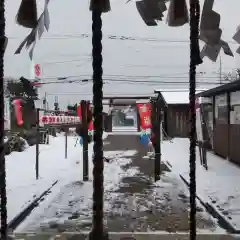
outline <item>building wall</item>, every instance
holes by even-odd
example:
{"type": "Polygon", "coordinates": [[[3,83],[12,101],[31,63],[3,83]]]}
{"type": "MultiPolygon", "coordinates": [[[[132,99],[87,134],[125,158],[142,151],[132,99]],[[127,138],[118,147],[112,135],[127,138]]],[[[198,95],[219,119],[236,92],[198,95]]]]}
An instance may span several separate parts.
{"type": "Polygon", "coordinates": [[[230,105],[229,124],[230,122],[229,131],[229,151],[230,159],[231,161],[240,165],[240,149],[239,145],[240,139],[240,91],[235,91],[237,92],[232,92],[230,95],[230,105]]]}
{"type": "Polygon", "coordinates": [[[228,96],[226,92],[225,94],[215,96],[215,107],[214,105],[215,110],[214,119],[213,140],[213,149],[216,154],[222,157],[227,158],[229,153],[228,154],[229,149],[228,144],[229,146],[229,129],[228,108],[228,99],[227,101],[228,96]]]}
{"type": "Polygon", "coordinates": [[[240,91],[235,91],[237,92],[232,92],[228,94],[226,93],[215,97],[215,104],[214,125],[213,148],[214,152],[224,158],[228,158],[231,161],[239,165],[240,165],[240,149],[239,145],[240,139],[240,91]]]}
{"type": "Polygon", "coordinates": [[[170,137],[178,137],[185,138],[189,136],[189,105],[187,104],[169,104],[167,109],[166,110],[165,117],[163,125],[166,132],[170,137]]]}

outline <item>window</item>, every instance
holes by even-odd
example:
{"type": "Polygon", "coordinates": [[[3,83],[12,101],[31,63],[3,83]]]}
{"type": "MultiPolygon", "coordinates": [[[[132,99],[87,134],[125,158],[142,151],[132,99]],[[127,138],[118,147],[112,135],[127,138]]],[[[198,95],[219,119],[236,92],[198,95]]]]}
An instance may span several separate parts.
{"type": "Polygon", "coordinates": [[[240,124],[240,91],[236,91],[238,92],[232,92],[230,95],[231,112],[230,113],[230,123],[233,124],[240,124]]]}

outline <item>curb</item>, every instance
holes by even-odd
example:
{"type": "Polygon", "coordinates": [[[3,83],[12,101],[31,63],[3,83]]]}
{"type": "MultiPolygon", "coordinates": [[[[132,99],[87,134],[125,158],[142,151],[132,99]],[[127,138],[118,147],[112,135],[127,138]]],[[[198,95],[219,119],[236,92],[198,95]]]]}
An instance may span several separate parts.
{"type": "MultiPolygon", "coordinates": [[[[218,219],[218,222],[220,226],[230,233],[235,234],[240,234],[240,230],[237,230],[222,214],[211,204],[202,200],[197,193],[196,197],[199,201],[205,208],[209,214],[213,216],[214,218],[218,219]]],[[[180,174],[179,175],[180,177],[183,181],[188,187],[189,188],[190,186],[188,181],[180,174]]]]}
{"type": "MultiPolygon", "coordinates": [[[[188,240],[190,236],[189,237],[189,232],[179,232],[175,233],[165,232],[108,232],[108,237],[105,239],[112,240],[157,240],[161,239],[170,240],[188,240]]],[[[35,240],[36,239],[46,240],[53,239],[73,239],[84,240],[89,239],[89,232],[64,232],[59,234],[49,233],[36,233],[26,234],[28,233],[15,234],[11,237],[15,237],[15,239],[35,240]]],[[[218,234],[210,232],[211,233],[198,233],[196,237],[197,240],[230,240],[237,239],[237,236],[225,233],[223,234],[218,234]]]]}
{"type": "MultiPolygon", "coordinates": [[[[224,229],[230,233],[235,234],[240,234],[240,230],[236,229],[225,217],[224,215],[223,215],[210,203],[203,201],[201,197],[196,192],[196,197],[210,215],[214,217],[214,218],[218,220],[219,225],[224,229]]],[[[190,186],[188,181],[184,178],[182,174],[178,174],[183,181],[187,186],[189,188],[190,186]]],[[[172,166],[169,161],[166,161],[167,165],[171,168],[172,168],[172,166]]]]}
{"type": "Polygon", "coordinates": [[[34,199],[31,203],[18,214],[8,223],[8,228],[10,232],[12,232],[28,217],[34,209],[35,208],[37,207],[39,203],[45,195],[47,195],[52,188],[58,183],[58,180],[56,180],[56,181],[52,183],[50,187],[46,190],[38,197],[34,199]]]}

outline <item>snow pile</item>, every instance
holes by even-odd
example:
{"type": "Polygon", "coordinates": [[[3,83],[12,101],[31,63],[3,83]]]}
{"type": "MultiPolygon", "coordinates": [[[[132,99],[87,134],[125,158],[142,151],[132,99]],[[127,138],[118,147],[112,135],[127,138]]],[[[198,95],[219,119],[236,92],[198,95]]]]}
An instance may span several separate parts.
{"type": "MultiPolygon", "coordinates": [[[[239,210],[240,194],[240,189],[239,185],[240,179],[240,168],[226,160],[219,157],[209,152],[207,153],[208,171],[205,170],[200,164],[199,152],[197,148],[196,157],[196,173],[197,189],[197,193],[203,201],[207,202],[215,207],[236,229],[240,230],[240,214],[239,210]]],[[[179,139],[175,138],[172,143],[164,141],[162,145],[162,155],[164,160],[169,162],[172,166],[172,170],[177,173],[182,175],[189,182],[189,139],[179,139]]]]}
{"type": "MultiPolygon", "coordinates": [[[[7,205],[8,209],[8,221],[11,221],[18,213],[43,192],[50,187],[50,185],[57,180],[61,181],[66,179],[66,176],[75,177],[75,179],[82,180],[82,166],[81,162],[82,156],[82,150],[78,144],[75,148],[76,137],[68,136],[68,158],[65,160],[65,136],[60,136],[56,137],[49,136],[50,145],[44,145],[40,144],[39,149],[39,179],[36,181],[35,163],[36,165],[36,146],[30,146],[23,152],[13,152],[5,157],[6,159],[6,171],[7,195],[8,201],[7,205]],[[75,163],[80,160],[80,165],[75,163]]],[[[92,150],[92,143],[89,146],[89,158],[91,161],[92,150]]],[[[91,167],[89,173],[93,173],[91,167]]],[[[105,133],[104,138],[107,136],[105,133]]]]}
{"type": "Polygon", "coordinates": [[[24,138],[20,137],[21,140],[25,143],[24,146],[24,150],[28,148],[29,148],[29,144],[28,143],[24,138]]]}
{"type": "Polygon", "coordinates": [[[121,169],[123,168],[121,167],[131,163],[131,161],[130,157],[131,157],[137,153],[137,151],[135,150],[129,150],[125,151],[106,151],[104,152],[104,156],[110,160],[110,164],[105,164],[105,173],[104,171],[105,180],[104,178],[105,184],[105,190],[108,191],[112,191],[116,190],[120,187],[119,183],[121,182],[121,179],[127,176],[130,177],[136,175],[139,171],[138,169],[134,168],[129,168],[125,170],[121,169]]]}

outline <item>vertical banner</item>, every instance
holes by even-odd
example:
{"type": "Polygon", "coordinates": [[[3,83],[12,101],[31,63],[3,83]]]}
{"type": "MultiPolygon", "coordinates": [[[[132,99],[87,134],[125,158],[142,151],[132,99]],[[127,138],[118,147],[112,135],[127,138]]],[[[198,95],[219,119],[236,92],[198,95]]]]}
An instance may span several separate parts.
{"type": "Polygon", "coordinates": [[[149,103],[145,104],[137,104],[137,106],[141,122],[141,128],[144,130],[150,129],[152,128],[151,117],[151,104],[149,103]]]}
{"type": "Polygon", "coordinates": [[[41,73],[41,69],[40,64],[34,64],[34,79],[32,83],[32,84],[35,88],[39,88],[41,85],[42,84],[38,81],[40,81],[41,73]]]}
{"type": "MultiPolygon", "coordinates": [[[[88,130],[92,135],[94,130],[93,120],[91,120],[88,126],[88,130]]],[[[90,104],[89,102],[88,104],[88,108],[89,114],[93,115],[91,114],[93,114],[93,109],[90,104]]]]}
{"type": "Polygon", "coordinates": [[[88,126],[88,130],[91,132],[94,130],[93,121],[91,121],[88,126]]]}
{"type": "Polygon", "coordinates": [[[40,64],[35,64],[33,60],[31,61],[30,72],[30,77],[32,85],[36,90],[40,87],[41,87],[40,78],[41,78],[41,74],[42,70],[40,64]]]}
{"type": "MultiPolygon", "coordinates": [[[[81,105],[80,103],[77,107],[77,115],[79,118],[81,122],[82,118],[81,105]]],[[[88,126],[88,130],[91,132],[94,130],[93,121],[91,121],[88,126]]],[[[90,104],[89,106],[90,110],[88,111],[92,111],[90,104]]]]}
{"type": "Polygon", "coordinates": [[[81,121],[82,119],[81,106],[82,105],[78,104],[77,109],[77,116],[78,116],[81,121]]]}

